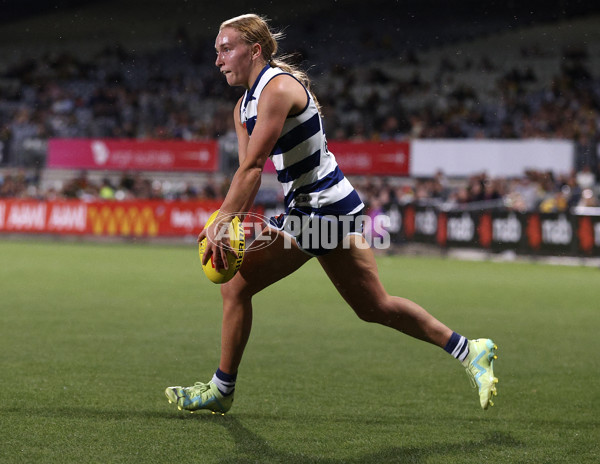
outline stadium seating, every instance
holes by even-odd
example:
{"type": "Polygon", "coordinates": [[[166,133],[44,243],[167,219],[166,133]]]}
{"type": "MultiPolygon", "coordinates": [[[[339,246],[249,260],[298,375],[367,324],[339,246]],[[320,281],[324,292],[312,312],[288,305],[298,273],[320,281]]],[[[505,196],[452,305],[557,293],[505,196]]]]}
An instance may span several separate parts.
{"type": "MultiPolygon", "coordinates": [[[[573,137],[578,129],[568,121],[560,128],[542,119],[548,115],[538,110],[569,73],[568,64],[577,64],[592,77],[560,89],[577,106],[597,97],[600,87],[600,31],[595,7],[591,4],[586,11],[570,11],[563,5],[564,13],[534,4],[535,15],[514,4],[510,16],[489,6],[484,16],[475,2],[467,1],[451,13],[451,21],[435,12],[435,2],[407,1],[402,8],[392,2],[344,1],[345,9],[310,0],[299,10],[264,3],[275,27],[285,26],[287,37],[282,43],[282,52],[297,52],[301,65],[308,67],[323,108],[329,138],[380,139],[471,137],[573,137]]],[[[231,109],[240,89],[230,89],[214,69],[213,39],[221,14],[215,9],[199,9],[198,4],[165,9],[164,2],[130,2],[110,12],[101,1],[5,23],[0,30],[0,141],[3,165],[42,167],[47,137],[117,137],[198,139],[231,137],[231,109]]],[[[150,180],[163,179],[171,185],[204,184],[204,176],[145,172],[150,180]]],[[[77,172],[41,171],[41,189],[67,182],[77,172]]],[[[243,2],[233,1],[232,10],[243,11],[243,2]]],[[[599,119],[597,100],[591,116],[599,119]]],[[[558,96],[550,102],[562,110],[558,96]]],[[[105,173],[91,173],[99,181],[105,173]]]]}

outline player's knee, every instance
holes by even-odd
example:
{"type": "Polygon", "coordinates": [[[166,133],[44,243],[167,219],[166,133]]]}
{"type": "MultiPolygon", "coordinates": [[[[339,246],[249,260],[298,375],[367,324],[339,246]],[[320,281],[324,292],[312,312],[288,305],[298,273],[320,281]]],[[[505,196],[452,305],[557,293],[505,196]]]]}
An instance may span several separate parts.
{"type": "Polygon", "coordinates": [[[371,304],[358,306],[353,308],[358,317],[363,321],[371,323],[377,323],[387,325],[387,321],[389,321],[392,313],[393,315],[393,306],[387,297],[382,297],[371,302],[371,304]]]}
{"type": "Polygon", "coordinates": [[[220,286],[221,295],[224,301],[240,299],[247,298],[251,298],[254,292],[251,292],[249,287],[243,279],[240,279],[237,275],[231,280],[221,285],[220,286]]]}

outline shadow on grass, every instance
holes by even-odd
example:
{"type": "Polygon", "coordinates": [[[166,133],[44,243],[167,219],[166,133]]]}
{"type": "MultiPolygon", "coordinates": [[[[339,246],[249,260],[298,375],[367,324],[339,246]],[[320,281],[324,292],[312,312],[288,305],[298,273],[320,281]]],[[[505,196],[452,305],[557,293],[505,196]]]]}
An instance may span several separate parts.
{"type": "MultiPolygon", "coordinates": [[[[236,415],[219,416],[208,414],[199,414],[192,416],[188,414],[175,414],[171,411],[160,412],[154,411],[115,411],[90,408],[70,408],[66,407],[31,411],[33,416],[60,417],[69,419],[85,417],[102,420],[119,421],[135,418],[139,419],[182,420],[193,420],[223,427],[231,437],[235,445],[235,452],[218,460],[224,464],[275,463],[298,464],[314,463],[319,464],[418,463],[425,462],[436,455],[445,456],[456,454],[472,454],[492,447],[498,450],[519,448],[525,445],[507,433],[499,432],[490,433],[477,440],[461,440],[456,443],[437,443],[421,446],[392,446],[375,450],[369,453],[352,457],[333,458],[283,450],[275,448],[266,440],[242,424],[236,415]]],[[[7,408],[3,412],[23,414],[23,410],[18,408],[7,408]]]]}
{"type": "Polygon", "coordinates": [[[262,462],[267,463],[304,464],[309,463],[329,464],[376,463],[417,463],[424,462],[432,456],[459,453],[473,453],[490,446],[498,448],[516,448],[524,445],[509,434],[499,432],[491,433],[479,440],[468,440],[450,444],[442,443],[419,447],[389,447],[377,450],[370,453],[349,458],[330,458],[283,451],[274,448],[264,439],[247,428],[234,416],[224,416],[222,422],[223,426],[233,438],[236,446],[236,455],[223,458],[220,462],[224,464],[234,462],[238,464],[262,462]]]}

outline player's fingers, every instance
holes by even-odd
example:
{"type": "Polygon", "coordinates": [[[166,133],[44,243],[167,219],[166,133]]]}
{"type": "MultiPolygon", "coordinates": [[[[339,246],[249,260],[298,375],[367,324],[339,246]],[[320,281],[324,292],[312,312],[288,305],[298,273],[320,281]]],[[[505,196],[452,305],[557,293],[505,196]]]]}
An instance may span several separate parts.
{"type": "Polygon", "coordinates": [[[202,265],[206,265],[206,264],[209,260],[213,254],[212,245],[211,243],[207,241],[202,260],[202,265]]]}
{"type": "Polygon", "coordinates": [[[218,247],[220,259],[218,265],[219,263],[219,268],[216,270],[223,269],[228,270],[229,266],[228,267],[227,250],[228,247],[224,246],[218,247]]]}
{"type": "Polygon", "coordinates": [[[197,240],[197,243],[200,243],[205,237],[206,239],[206,228],[199,233],[197,240]]]}

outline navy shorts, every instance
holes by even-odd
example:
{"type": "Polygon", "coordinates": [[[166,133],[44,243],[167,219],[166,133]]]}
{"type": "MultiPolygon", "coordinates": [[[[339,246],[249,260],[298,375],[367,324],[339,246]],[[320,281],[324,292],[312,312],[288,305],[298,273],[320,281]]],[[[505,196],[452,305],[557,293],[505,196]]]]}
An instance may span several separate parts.
{"type": "Polygon", "coordinates": [[[269,223],[271,227],[283,232],[294,240],[301,250],[312,256],[322,256],[335,249],[342,240],[348,235],[363,235],[363,224],[359,213],[348,215],[322,215],[315,213],[309,213],[293,208],[288,213],[269,218],[269,223]]]}

